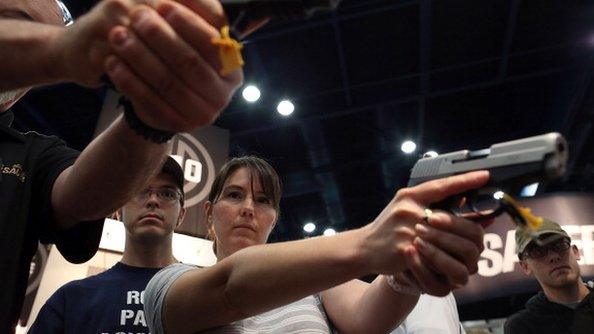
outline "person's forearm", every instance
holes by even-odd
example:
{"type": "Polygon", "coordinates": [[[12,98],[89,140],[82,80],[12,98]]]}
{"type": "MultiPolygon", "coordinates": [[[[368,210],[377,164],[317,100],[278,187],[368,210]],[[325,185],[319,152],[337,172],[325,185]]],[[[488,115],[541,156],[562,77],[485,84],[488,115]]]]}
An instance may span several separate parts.
{"type": "Polygon", "coordinates": [[[62,76],[61,69],[63,60],[59,58],[52,46],[56,39],[66,28],[62,27],[20,20],[6,19],[0,19],[0,54],[0,92],[20,88],[57,82],[65,80],[62,76]]]}
{"type": "Polygon", "coordinates": [[[109,128],[89,144],[76,161],[73,166],[60,176],[56,182],[52,196],[52,203],[57,220],[61,228],[68,228],[78,221],[93,220],[105,217],[121,207],[136,192],[143,186],[145,182],[159,170],[166,156],[168,149],[167,144],[155,144],[134,133],[129,127],[121,115],[109,128]]]}
{"type": "Polygon", "coordinates": [[[412,295],[395,292],[388,284],[384,275],[379,275],[372,283],[355,306],[357,317],[353,318],[359,320],[354,327],[356,333],[376,333],[387,332],[395,328],[404,320],[414,307],[419,299],[419,295],[412,295]]]}
{"type": "Polygon", "coordinates": [[[232,264],[226,287],[225,295],[231,306],[243,311],[248,314],[257,314],[266,310],[283,305],[298,299],[324,290],[354,278],[367,274],[368,269],[364,261],[360,246],[362,229],[342,233],[330,238],[318,238],[246,248],[227,258],[232,264]]]}
{"type": "Polygon", "coordinates": [[[388,284],[385,276],[380,275],[371,284],[358,280],[352,280],[328,290],[322,294],[324,304],[327,314],[340,333],[387,333],[399,325],[406,317],[416,304],[419,296],[395,292],[388,284]]]}
{"type": "Polygon", "coordinates": [[[212,267],[191,271],[177,279],[167,294],[164,309],[164,323],[168,332],[177,333],[190,333],[220,326],[285,305],[362,275],[370,270],[362,248],[362,229],[337,234],[332,237],[320,237],[297,241],[247,247],[229,256],[212,267]],[[194,314],[202,314],[195,318],[194,314]]]}

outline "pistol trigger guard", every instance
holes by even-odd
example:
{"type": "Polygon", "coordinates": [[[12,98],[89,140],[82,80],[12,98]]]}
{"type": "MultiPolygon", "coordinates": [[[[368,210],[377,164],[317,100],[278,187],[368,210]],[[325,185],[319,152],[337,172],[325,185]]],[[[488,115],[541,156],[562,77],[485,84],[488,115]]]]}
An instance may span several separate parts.
{"type": "Polygon", "coordinates": [[[431,204],[429,209],[444,211],[452,214],[456,214],[456,210],[453,210],[456,208],[455,204],[460,200],[457,200],[461,197],[459,195],[455,195],[455,196],[450,197],[443,200],[439,202],[431,204]]]}
{"type": "Polygon", "coordinates": [[[491,212],[487,214],[483,214],[476,206],[475,200],[476,198],[477,192],[473,191],[468,193],[471,194],[465,198],[467,198],[467,205],[471,212],[477,215],[477,216],[470,219],[476,222],[479,222],[494,218],[500,215],[505,212],[505,208],[499,203],[496,209],[491,212]]]}

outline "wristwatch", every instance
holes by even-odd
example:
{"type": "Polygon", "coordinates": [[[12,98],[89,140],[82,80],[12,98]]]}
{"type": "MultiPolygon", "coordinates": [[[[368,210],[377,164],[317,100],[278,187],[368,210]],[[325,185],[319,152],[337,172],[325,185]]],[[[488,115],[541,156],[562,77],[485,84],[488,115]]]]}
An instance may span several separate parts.
{"type": "Polygon", "coordinates": [[[174,132],[170,132],[156,129],[144,123],[138,116],[135,112],[133,104],[123,95],[118,102],[118,106],[122,106],[124,111],[124,117],[129,127],[136,133],[140,135],[144,138],[158,144],[164,143],[170,140],[175,134],[174,132]]]}

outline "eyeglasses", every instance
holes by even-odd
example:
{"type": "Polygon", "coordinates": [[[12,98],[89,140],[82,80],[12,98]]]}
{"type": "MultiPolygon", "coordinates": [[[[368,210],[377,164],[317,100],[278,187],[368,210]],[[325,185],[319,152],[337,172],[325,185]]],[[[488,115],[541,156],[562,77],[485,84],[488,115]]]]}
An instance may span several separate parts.
{"type": "Polygon", "coordinates": [[[151,197],[152,194],[156,194],[157,198],[162,202],[167,203],[172,203],[180,200],[182,196],[180,192],[170,188],[161,188],[155,189],[151,188],[147,188],[137,194],[134,198],[137,202],[144,203],[147,199],[151,197]]]}
{"type": "Polygon", "coordinates": [[[535,246],[531,247],[523,252],[522,258],[524,259],[529,258],[534,259],[538,259],[543,257],[547,255],[549,250],[557,253],[558,254],[562,254],[570,248],[570,243],[567,239],[563,239],[544,246],[535,246]]]}

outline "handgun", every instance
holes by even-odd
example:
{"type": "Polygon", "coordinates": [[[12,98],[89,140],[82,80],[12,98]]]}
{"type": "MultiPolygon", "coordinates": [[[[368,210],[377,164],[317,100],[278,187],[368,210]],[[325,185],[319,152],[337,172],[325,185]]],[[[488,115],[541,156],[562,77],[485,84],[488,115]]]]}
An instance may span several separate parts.
{"type": "Polygon", "coordinates": [[[245,31],[251,23],[263,20],[269,18],[273,19],[292,20],[306,19],[320,11],[330,11],[336,9],[341,0],[221,0],[222,5],[230,23],[231,32],[236,36],[243,36],[245,31]]]}
{"type": "Polygon", "coordinates": [[[516,194],[526,185],[537,182],[541,184],[560,178],[565,174],[568,156],[567,142],[561,134],[553,132],[541,135],[495,144],[486,149],[472,151],[468,150],[462,150],[431,157],[425,157],[418,160],[412,169],[408,187],[414,186],[427,181],[478,170],[488,170],[490,174],[490,179],[484,187],[448,199],[439,203],[434,204],[431,208],[463,213],[465,208],[457,208],[463,197],[467,211],[477,214],[472,219],[478,221],[492,218],[506,211],[506,206],[498,204],[503,197],[500,192],[508,194],[516,194]]]}

